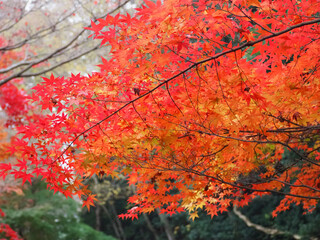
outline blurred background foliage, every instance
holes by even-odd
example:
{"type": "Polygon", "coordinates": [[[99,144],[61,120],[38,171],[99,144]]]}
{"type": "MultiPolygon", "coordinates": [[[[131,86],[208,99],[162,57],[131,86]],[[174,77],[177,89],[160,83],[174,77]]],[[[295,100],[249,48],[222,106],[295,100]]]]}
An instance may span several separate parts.
{"type": "Polygon", "coordinates": [[[89,211],[81,208],[81,202],[73,199],[67,199],[58,193],[54,194],[46,189],[45,185],[37,179],[31,184],[27,184],[21,192],[10,192],[3,199],[0,206],[6,214],[5,222],[18,232],[20,236],[27,240],[77,240],[94,239],[101,240],[124,239],[129,240],[153,239],[158,240],[175,239],[198,240],[227,240],[238,239],[285,240],[296,239],[291,235],[296,234],[303,239],[320,239],[320,208],[316,208],[312,213],[306,213],[300,206],[292,206],[289,211],[281,213],[274,219],[271,214],[281,199],[279,196],[271,195],[255,199],[250,205],[238,210],[254,223],[266,227],[280,230],[289,233],[282,235],[269,235],[246,225],[232,210],[212,218],[204,212],[199,212],[199,217],[193,221],[184,213],[171,216],[160,215],[156,212],[149,215],[141,215],[138,220],[120,220],[117,215],[124,212],[128,209],[127,198],[134,191],[127,186],[125,179],[117,179],[105,178],[101,179],[97,178],[98,182],[90,180],[89,185],[98,192],[102,200],[89,211]]]}
{"type": "Polygon", "coordinates": [[[37,179],[32,185],[27,184],[23,192],[19,194],[15,192],[8,193],[1,207],[6,214],[5,223],[9,224],[12,228],[18,232],[20,236],[27,240],[82,240],[88,239],[107,240],[113,240],[114,238],[110,236],[107,236],[101,232],[97,231],[83,222],[80,215],[81,207],[80,202],[72,199],[67,199],[63,196],[59,194],[52,195],[54,194],[47,190],[46,185],[37,179]]]}

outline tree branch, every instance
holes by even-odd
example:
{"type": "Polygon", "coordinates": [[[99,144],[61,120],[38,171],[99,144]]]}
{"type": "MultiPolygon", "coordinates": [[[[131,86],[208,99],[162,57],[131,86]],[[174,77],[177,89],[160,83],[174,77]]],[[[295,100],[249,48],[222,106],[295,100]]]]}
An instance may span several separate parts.
{"type": "MultiPolygon", "coordinates": [[[[43,57],[39,59],[33,61],[21,63],[16,66],[8,67],[11,69],[22,66],[27,65],[27,66],[16,73],[14,73],[11,75],[1,80],[0,85],[0,87],[7,83],[8,82],[16,78],[30,76],[36,76],[33,74],[22,74],[24,73],[34,66],[40,63],[44,62],[48,60],[67,49],[85,32],[86,32],[86,29],[83,29],[71,39],[68,43],[43,57]]],[[[121,4],[111,11],[104,15],[99,18],[103,18],[106,16],[115,12],[127,4],[130,0],[127,0],[121,4]]],[[[57,67],[65,63],[61,63],[47,71],[46,72],[57,67]]],[[[88,28],[91,25],[87,25],[88,28]]],[[[95,46],[93,49],[97,49],[95,46]]],[[[7,72],[5,68],[4,72],[7,72]]],[[[41,73],[36,74],[39,75],[43,73],[41,73]]],[[[70,61],[66,61],[64,62],[68,62],[70,61]]]]}
{"type": "Polygon", "coordinates": [[[239,211],[237,206],[235,204],[233,207],[233,211],[237,217],[238,216],[241,220],[243,220],[248,227],[252,227],[259,231],[263,232],[268,235],[280,235],[291,236],[295,239],[297,239],[299,240],[303,237],[297,234],[293,234],[288,232],[282,231],[278,229],[272,228],[268,228],[258,224],[256,224],[250,221],[248,217],[247,217],[239,211]]]}

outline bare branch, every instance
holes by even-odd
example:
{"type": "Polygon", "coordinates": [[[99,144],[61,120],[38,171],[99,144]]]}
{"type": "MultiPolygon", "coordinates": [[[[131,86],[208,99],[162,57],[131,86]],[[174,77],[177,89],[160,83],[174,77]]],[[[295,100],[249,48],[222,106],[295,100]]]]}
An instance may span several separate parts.
{"type": "Polygon", "coordinates": [[[31,41],[35,39],[40,39],[45,37],[53,33],[55,29],[57,29],[59,24],[62,23],[74,13],[74,11],[71,12],[71,13],[65,16],[56,22],[47,27],[40,30],[19,42],[15,43],[14,44],[5,46],[0,48],[1,51],[7,51],[16,49],[20,48],[31,41]]]}
{"type": "MultiPolygon", "coordinates": [[[[98,49],[99,49],[100,45],[100,44],[94,47],[87,50],[83,52],[82,53],[70,58],[60,62],[49,68],[43,70],[39,72],[27,74],[23,74],[19,77],[27,78],[26,77],[38,76],[44,74],[53,70],[65,64],[73,61],[85,55],[98,49]]],[[[1,87],[1,83],[0,85],[1,87]]]]}
{"type": "MultiPolygon", "coordinates": [[[[78,33],[66,44],[43,57],[39,59],[37,59],[33,61],[22,62],[12,66],[8,69],[12,69],[26,65],[26,67],[15,73],[14,73],[7,77],[3,79],[0,83],[0,87],[7,83],[8,82],[16,78],[23,77],[40,75],[41,74],[51,70],[66,63],[71,61],[66,60],[56,65],[48,70],[41,72],[43,73],[31,74],[23,74],[26,72],[34,66],[38,64],[46,61],[56,56],[66,50],[70,47],[76,42],[79,37],[83,35],[84,32],[87,32],[85,28],[78,33]]],[[[100,17],[100,18],[104,18],[104,17],[117,11],[128,3],[131,0],[127,0],[109,12],[100,17]]],[[[97,46],[87,51],[87,53],[95,50],[98,49],[97,46]]],[[[76,57],[73,57],[73,60],[79,58],[80,56],[76,57]]],[[[3,71],[3,72],[7,72],[8,68],[4,70],[3,71]]],[[[91,25],[87,25],[88,27],[91,25]]],[[[83,56],[84,54],[80,55],[83,56]]]]}
{"type": "Polygon", "coordinates": [[[291,236],[295,239],[302,239],[302,236],[301,236],[297,234],[293,234],[289,232],[282,231],[278,229],[272,228],[268,228],[258,224],[256,224],[250,221],[251,220],[239,211],[237,206],[234,205],[233,207],[233,211],[237,217],[238,216],[241,220],[243,220],[248,227],[252,227],[259,231],[263,232],[268,235],[280,235],[291,236]]]}

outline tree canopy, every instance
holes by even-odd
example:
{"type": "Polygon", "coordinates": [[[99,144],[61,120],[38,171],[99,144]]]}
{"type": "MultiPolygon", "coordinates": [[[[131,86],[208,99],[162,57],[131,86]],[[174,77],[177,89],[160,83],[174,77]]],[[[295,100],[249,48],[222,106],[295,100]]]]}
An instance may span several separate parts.
{"type": "Polygon", "coordinates": [[[93,175],[126,176],[130,184],[135,186],[135,195],[128,200],[135,206],[120,216],[135,218],[140,213],[148,213],[159,208],[161,213],[171,214],[188,210],[192,219],[197,217],[197,209],[204,209],[212,216],[224,211],[232,204],[240,206],[247,205],[255,196],[276,193],[286,196],[274,211],[274,216],[280,211],[287,210],[292,203],[302,204],[306,211],[311,211],[320,199],[319,107],[320,95],[319,68],[320,64],[319,43],[320,22],[319,1],[222,0],[168,0],[163,3],[147,1],[134,15],[110,15],[91,25],[92,36],[112,48],[99,65],[100,71],[84,76],[76,73],[68,77],[51,76],[35,87],[30,98],[32,104],[41,106],[44,116],[33,120],[20,128],[11,151],[19,154],[19,164],[0,163],[0,175],[4,177],[9,174],[26,181],[40,175],[54,191],[59,191],[70,197],[77,194],[84,199],[83,206],[91,207],[95,198],[84,185],[83,180],[93,175]],[[282,158],[291,153],[291,158],[282,158]]]}

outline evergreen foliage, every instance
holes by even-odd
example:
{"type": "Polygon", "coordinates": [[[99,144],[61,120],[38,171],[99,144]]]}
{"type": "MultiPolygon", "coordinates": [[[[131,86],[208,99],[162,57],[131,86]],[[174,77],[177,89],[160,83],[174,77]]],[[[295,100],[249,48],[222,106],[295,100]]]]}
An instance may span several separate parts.
{"type": "Polygon", "coordinates": [[[80,211],[80,207],[79,203],[72,199],[67,199],[63,196],[59,194],[54,195],[49,191],[45,189],[45,184],[38,181],[36,181],[24,191],[24,195],[18,195],[15,193],[10,194],[7,198],[6,204],[2,207],[6,214],[5,222],[18,232],[25,240],[87,240],[91,239],[98,240],[114,240],[114,238],[97,231],[82,222],[79,215],[80,211]]]}

